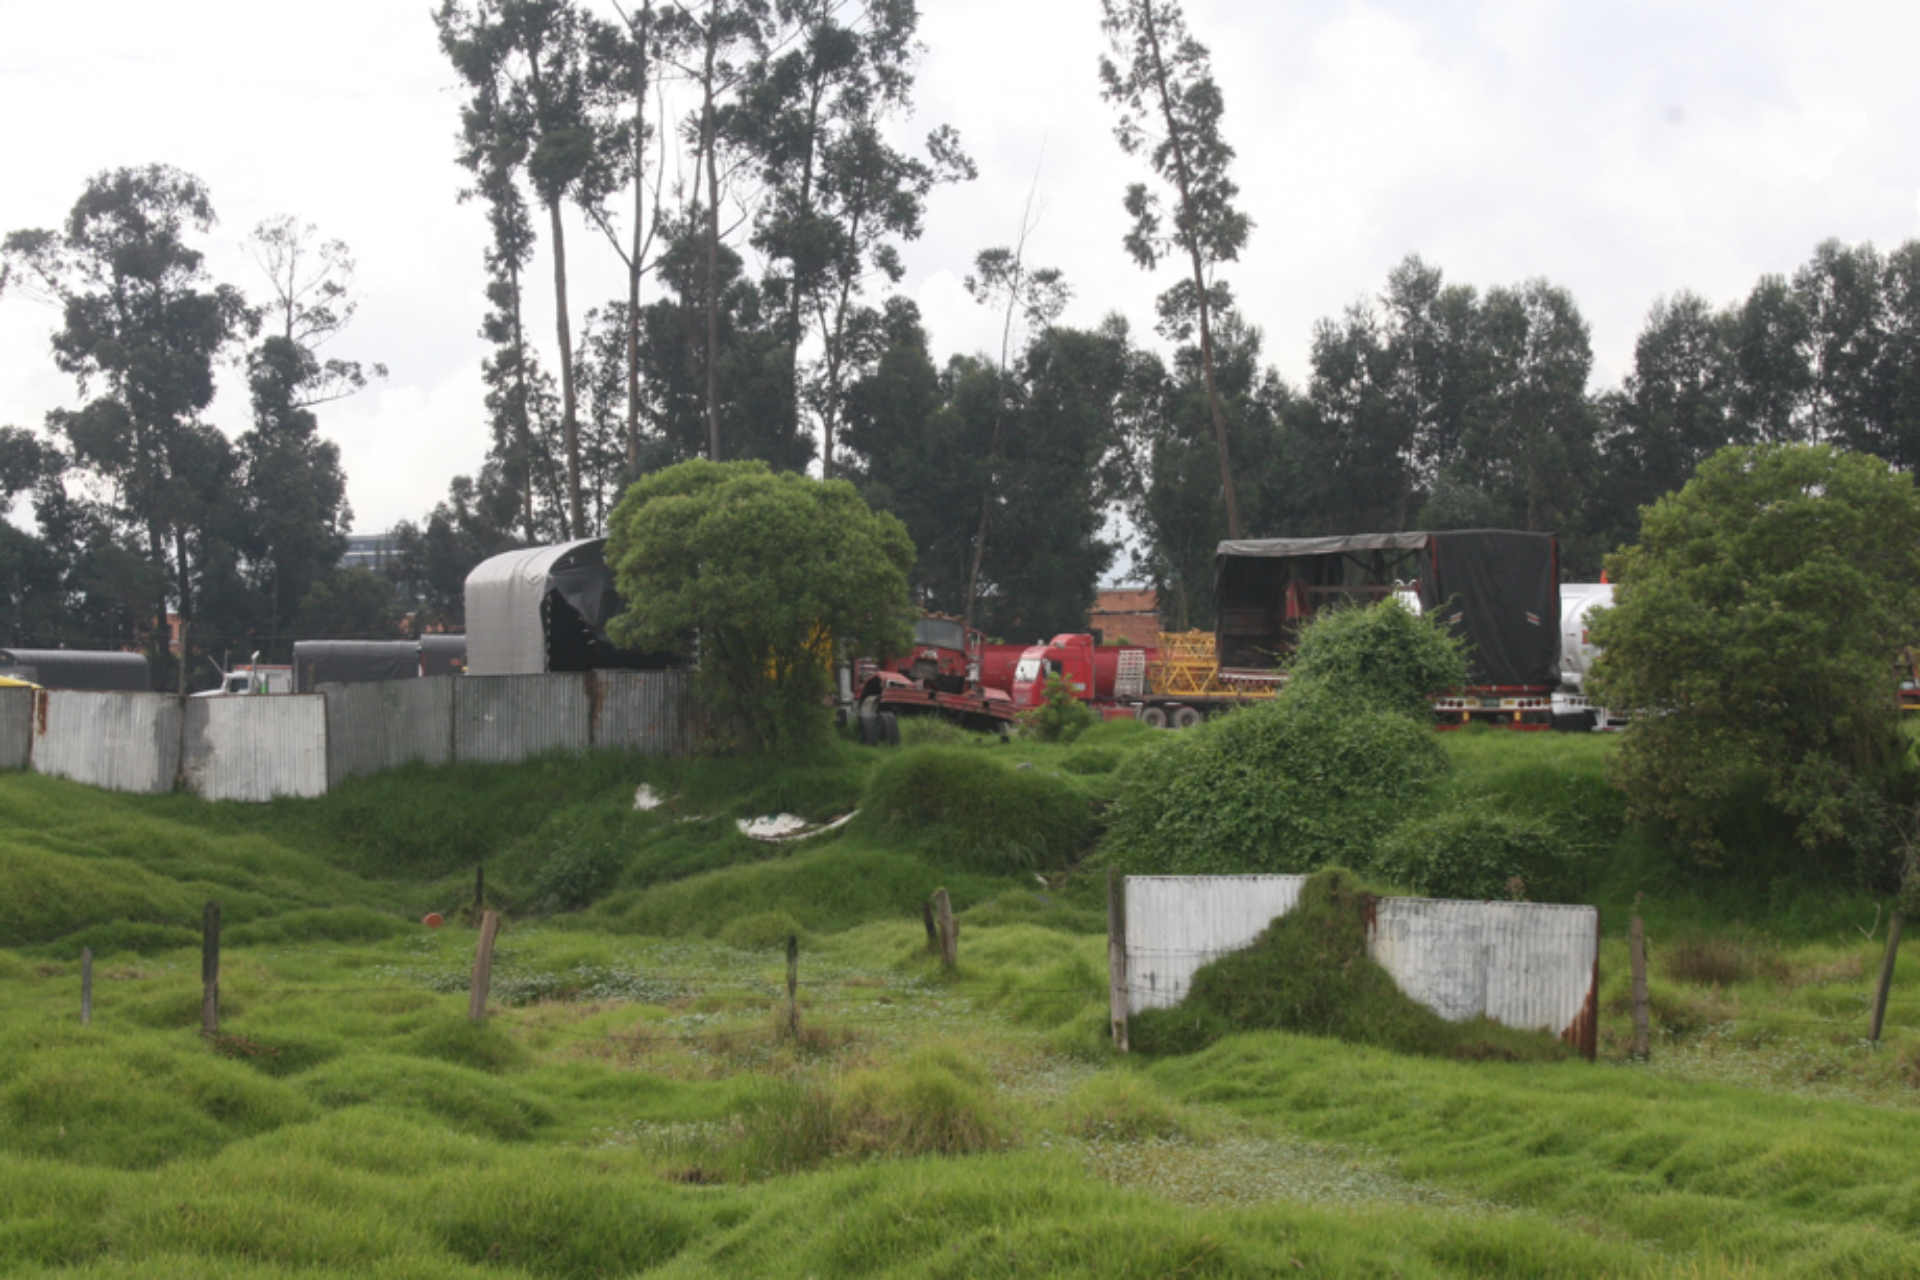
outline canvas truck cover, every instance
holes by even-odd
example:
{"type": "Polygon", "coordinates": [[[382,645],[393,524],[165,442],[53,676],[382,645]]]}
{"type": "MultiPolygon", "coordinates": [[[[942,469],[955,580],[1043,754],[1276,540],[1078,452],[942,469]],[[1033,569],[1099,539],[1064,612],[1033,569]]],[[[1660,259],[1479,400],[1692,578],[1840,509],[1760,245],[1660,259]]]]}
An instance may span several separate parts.
{"type": "Polygon", "coordinates": [[[605,625],[626,608],[604,558],[604,537],[501,553],[479,564],[465,581],[467,675],[527,674],[613,668],[650,669],[673,665],[673,655],[641,653],[620,648],[606,635],[605,625]]]}
{"type": "Polygon", "coordinates": [[[1217,660],[1225,668],[1269,668],[1283,664],[1301,625],[1319,610],[1342,602],[1371,603],[1406,588],[1416,595],[1424,612],[1440,612],[1469,644],[1469,683],[1481,687],[1551,688],[1558,682],[1559,600],[1557,540],[1552,534],[1505,530],[1460,530],[1224,541],[1218,545],[1215,564],[1217,660]]]}
{"type": "Polygon", "coordinates": [[[144,654],[115,651],[26,649],[0,649],[0,674],[26,679],[50,689],[153,692],[148,660],[144,654]]]}
{"type": "Polygon", "coordinates": [[[311,694],[321,683],[355,683],[417,678],[420,674],[420,652],[418,643],[410,640],[378,641],[309,640],[296,642],[293,649],[294,692],[311,694]]]}

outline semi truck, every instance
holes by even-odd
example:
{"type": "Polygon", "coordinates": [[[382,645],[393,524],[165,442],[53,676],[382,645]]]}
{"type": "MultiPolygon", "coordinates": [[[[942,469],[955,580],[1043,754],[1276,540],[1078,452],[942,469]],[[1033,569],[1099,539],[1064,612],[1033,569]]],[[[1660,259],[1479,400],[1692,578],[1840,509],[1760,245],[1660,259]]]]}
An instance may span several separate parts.
{"type": "Polygon", "coordinates": [[[1560,683],[1552,698],[1554,728],[1565,730],[1612,730],[1624,727],[1627,717],[1592,702],[1586,695],[1585,683],[1600,650],[1592,641],[1588,625],[1593,612],[1613,606],[1615,589],[1609,583],[1562,583],[1561,606],[1560,683]]]}
{"type": "Polygon", "coordinates": [[[0,673],[48,689],[153,692],[149,662],[145,654],[116,651],[52,649],[0,648],[0,673]]]}
{"type": "Polygon", "coordinates": [[[1468,684],[1436,693],[1433,706],[1442,728],[1480,720],[1522,729],[1546,729],[1553,723],[1552,695],[1559,682],[1560,608],[1557,540],[1550,534],[1505,530],[1464,530],[1223,541],[1214,560],[1217,631],[1163,635],[1161,646],[1095,646],[1091,634],[1064,634],[1025,650],[1016,667],[1011,700],[1021,710],[1041,705],[1047,677],[1058,676],[1105,717],[1134,716],[1153,726],[1187,727],[1222,709],[1274,697],[1285,682],[1285,664],[1305,623],[1324,608],[1397,598],[1420,612],[1437,612],[1469,648],[1468,684]]]}
{"type": "Polygon", "coordinates": [[[1009,736],[1016,717],[1012,699],[1004,688],[988,688],[981,679],[984,644],[980,631],[964,627],[962,620],[941,614],[927,614],[915,621],[913,643],[906,653],[887,661],[861,660],[853,674],[855,723],[862,741],[868,744],[897,743],[899,716],[936,715],[971,729],[1009,736]]]}

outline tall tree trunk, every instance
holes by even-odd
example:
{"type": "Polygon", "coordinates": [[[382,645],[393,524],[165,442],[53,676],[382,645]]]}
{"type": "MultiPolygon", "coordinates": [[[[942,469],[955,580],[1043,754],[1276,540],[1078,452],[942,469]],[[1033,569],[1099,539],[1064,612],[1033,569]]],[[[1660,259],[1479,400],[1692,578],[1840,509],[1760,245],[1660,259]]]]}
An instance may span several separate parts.
{"type": "Polygon", "coordinates": [[[705,288],[706,325],[705,396],[708,437],[708,458],[713,461],[720,461],[721,446],[717,402],[718,310],[718,214],[717,145],[714,105],[714,66],[717,52],[718,29],[714,6],[710,4],[703,77],[702,146],[706,161],[708,197],[706,214],[707,228],[705,288]]]}
{"type": "Polygon", "coordinates": [[[640,440],[639,419],[639,341],[642,258],[644,249],[643,216],[645,181],[645,128],[646,48],[651,22],[651,6],[650,2],[641,6],[638,17],[632,91],[635,105],[634,130],[634,206],[628,274],[628,309],[625,328],[627,409],[626,414],[626,442],[627,478],[629,482],[638,477],[640,440]]]}
{"type": "MultiPolygon", "coordinates": [[[[1229,456],[1227,423],[1216,386],[1210,310],[1204,266],[1197,239],[1190,231],[1183,236],[1189,253],[1198,306],[1203,376],[1218,453],[1229,538],[1236,539],[1243,537],[1236,491],[1229,456]]],[[[1144,0],[1144,31],[1148,39],[1163,117],[1174,156],[1178,189],[1183,215],[1191,209],[1191,177],[1184,139],[1174,117],[1152,0],[1144,0]]]]}
{"type": "MultiPolygon", "coordinates": [[[[800,432],[800,383],[798,353],[803,331],[801,318],[803,303],[799,282],[798,259],[789,258],[792,274],[787,303],[786,352],[786,393],[788,397],[789,430],[797,440],[800,432]]],[[[799,206],[801,219],[811,214],[811,195],[816,153],[819,105],[825,82],[817,73],[809,106],[806,149],[801,176],[799,206]]]]}
{"type": "Polygon", "coordinates": [[[526,374],[525,348],[520,304],[521,294],[517,265],[509,262],[510,310],[514,359],[514,398],[513,421],[520,439],[524,469],[522,503],[523,534],[529,546],[537,544],[533,510],[534,468],[534,443],[529,417],[530,395],[526,374]]]}
{"type": "Polygon", "coordinates": [[[561,367],[562,405],[562,428],[566,459],[568,502],[568,538],[585,537],[586,526],[583,511],[580,469],[580,456],[576,415],[576,396],[568,304],[564,232],[558,197],[548,204],[553,242],[553,258],[556,331],[561,367]]]}

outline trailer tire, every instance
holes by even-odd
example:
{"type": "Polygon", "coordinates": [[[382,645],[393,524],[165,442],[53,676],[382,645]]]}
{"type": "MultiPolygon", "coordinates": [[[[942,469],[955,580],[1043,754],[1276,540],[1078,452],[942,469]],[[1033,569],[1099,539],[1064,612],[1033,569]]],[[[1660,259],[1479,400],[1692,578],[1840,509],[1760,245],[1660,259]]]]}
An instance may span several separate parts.
{"type": "Polygon", "coordinates": [[[870,696],[861,700],[856,710],[856,718],[859,742],[866,746],[879,745],[881,741],[879,721],[878,699],[870,696]]]}
{"type": "Polygon", "coordinates": [[[1182,705],[1172,709],[1169,723],[1172,728],[1178,730],[1188,729],[1197,725],[1204,719],[1204,715],[1198,708],[1186,705],[1182,705]]]}
{"type": "Polygon", "coordinates": [[[898,746],[900,742],[900,734],[897,714],[890,710],[879,712],[878,723],[881,744],[889,746],[898,746]]]}
{"type": "Polygon", "coordinates": [[[1136,715],[1139,720],[1150,728],[1159,729],[1167,727],[1168,719],[1166,710],[1162,707],[1155,705],[1148,705],[1140,708],[1136,715]]]}

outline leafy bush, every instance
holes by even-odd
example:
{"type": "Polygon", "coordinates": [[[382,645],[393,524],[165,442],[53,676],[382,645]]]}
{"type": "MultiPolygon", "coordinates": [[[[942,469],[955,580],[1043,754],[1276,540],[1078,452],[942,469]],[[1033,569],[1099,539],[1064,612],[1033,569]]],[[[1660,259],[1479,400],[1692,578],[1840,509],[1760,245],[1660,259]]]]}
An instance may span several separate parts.
{"type": "Polygon", "coordinates": [[[1307,871],[1334,862],[1363,864],[1392,819],[1446,770],[1446,757],[1425,721],[1341,693],[1324,681],[1294,685],[1273,702],[1244,709],[1162,740],[1131,755],[1118,772],[1105,847],[1117,867],[1132,873],[1188,874],[1307,871]]]}
{"type": "Polygon", "coordinates": [[[1448,631],[1437,614],[1416,615],[1397,600],[1387,599],[1366,608],[1337,608],[1320,613],[1302,630],[1289,670],[1291,681],[1321,682],[1359,699],[1420,718],[1429,715],[1431,694],[1464,684],[1466,676],[1465,642],[1448,631]]]}
{"type": "Polygon", "coordinates": [[[1089,802],[1069,786],[1036,770],[1010,767],[988,753],[952,748],[921,748],[904,751],[880,767],[870,779],[860,821],[864,829],[891,840],[918,848],[939,864],[988,873],[1063,867],[1073,861],[1094,837],[1094,821],[1089,802]]]}
{"type": "Polygon", "coordinates": [[[1555,896],[1565,881],[1559,836],[1543,820],[1494,810],[1457,808],[1402,824],[1381,840],[1371,864],[1377,873],[1420,894],[1438,898],[1501,899],[1520,896],[1538,899],[1555,896]]]}
{"type": "Polygon", "coordinates": [[[1071,683],[1056,675],[1049,675],[1045,683],[1044,703],[1021,715],[1023,726],[1035,737],[1044,742],[1071,742],[1096,723],[1097,718],[1087,703],[1076,697],[1071,683]]]}
{"type": "Polygon", "coordinates": [[[628,830],[635,816],[621,809],[580,804],[560,810],[545,821],[503,860],[511,867],[531,864],[529,900],[536,910],[548,912],[574,910],[587,905],[609,890],[618,878],[634,842],[628,830]]]}
{"type": "Polygon", "coordinates": [[[776,911],[759,912],[732,920],[721,929],[719,939],[730,946],[743,950],[763,950],[784,948],[789,936],[805,939],[806,932],[790,912],[776,911]]]}
{"type": "Polygon", "coordinates": [[[1389,973],[1366,954],[1366,917],[1374,896],[1343,868],[1326,868],[1307,879],[1292,910],[1274,919],[1250,946],[1199,968],[1181,1005],[1143,1012],[1130,1019],[1131,1045],[1146,1052],[1188,1052],[1236,1030],[1272,1029],[1327,1036],[1414,1053],[1475,1058],[1551,1059],[1565,1056],[1567,1046],[1543,1033],[1521,1032],[1484,1021],[1453,1024],[1403,993],[1389,973]]]}

